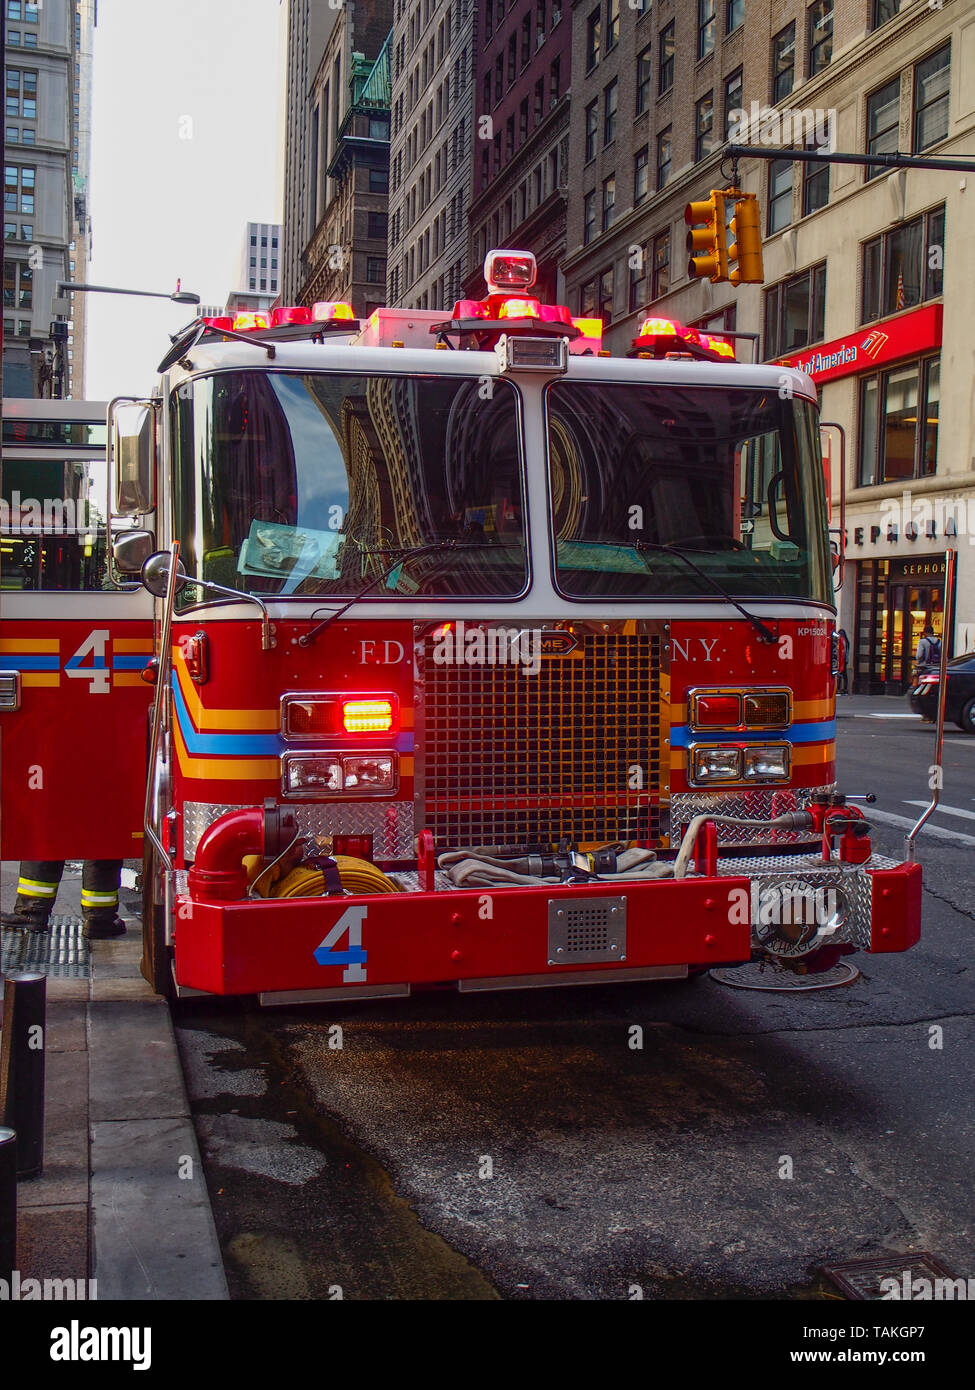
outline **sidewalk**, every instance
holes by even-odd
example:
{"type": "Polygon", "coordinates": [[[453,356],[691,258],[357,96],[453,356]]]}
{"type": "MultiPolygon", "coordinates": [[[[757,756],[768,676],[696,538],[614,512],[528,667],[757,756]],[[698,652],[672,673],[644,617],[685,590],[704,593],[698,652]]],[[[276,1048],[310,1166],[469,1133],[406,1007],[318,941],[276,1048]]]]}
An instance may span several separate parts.
{"type": "MultiPolygon", "coordinates": [[[[168,1008],[140,976],[141,942],[137,894],[123,886],[120,912],[130,928],[126,937],[88,943],[80,934],[80,864],[67,865],[49,934],[2,931],[4,972],[42,969],[47,975],[45,1142],[43,1176],[18,1183],[18,1263],[21,1278],[95,1280],[98,1300],[227,1299],[227,1286],[168,1008]]],[[[18,864],[2,864],[3,906],[13,907],[18,864]]]]}

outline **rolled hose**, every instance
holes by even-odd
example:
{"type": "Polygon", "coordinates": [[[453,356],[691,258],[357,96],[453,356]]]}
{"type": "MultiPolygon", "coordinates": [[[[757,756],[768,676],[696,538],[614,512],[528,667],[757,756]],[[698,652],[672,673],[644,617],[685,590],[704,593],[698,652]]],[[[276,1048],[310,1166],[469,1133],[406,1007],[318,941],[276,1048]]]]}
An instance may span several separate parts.
{"type": "MultiPolygon", "coordinates": [[[[327,891],[324,875],[321,870],[299,865],[284,874],[273,866],[269,870],[259,871],[253,882],[253,888],[258,896],[276,898],[323,897],[327,891]]],[[[350,856],[334,855],[334,859],[343,889],[353,894],[396,893],[404,890],[369,861],[350,856]]]]}

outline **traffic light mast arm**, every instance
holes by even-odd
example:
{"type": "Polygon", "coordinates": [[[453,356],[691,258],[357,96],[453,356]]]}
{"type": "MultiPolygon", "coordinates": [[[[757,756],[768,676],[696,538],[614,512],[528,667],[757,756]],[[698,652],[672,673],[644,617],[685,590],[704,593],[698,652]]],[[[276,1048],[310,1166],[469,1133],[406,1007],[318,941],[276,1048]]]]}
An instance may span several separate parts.
{"type": "Polygon", "coordinates": [[[975,174],[975,159],[964,159],[928,158],[898,154],[878,154],[872,155],[842,152],[828,152],[824,150],[756,147],[730,144],[724,149],[727,157],[733,159],[753,158],[767,160],[788,160],[804,162],[839,163],[886,167],[891,169],[908,168],[964,172],[975,174]]]}

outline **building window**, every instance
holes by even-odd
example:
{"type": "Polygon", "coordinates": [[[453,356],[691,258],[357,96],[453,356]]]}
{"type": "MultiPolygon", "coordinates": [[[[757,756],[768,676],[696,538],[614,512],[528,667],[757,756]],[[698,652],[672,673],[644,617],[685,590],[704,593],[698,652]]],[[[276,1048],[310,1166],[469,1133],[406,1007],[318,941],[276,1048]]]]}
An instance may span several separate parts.
{"type": "Polygon", "coordinates": [[[863,293],[860,322],[866,323],[940,296],[943,292],[943,268],[945,209],[941,206],[865,243],[863,247],[863,293]]]}
{"type": "Polygon", "coordinates": [[[812,4],[807,11],[807,31],[808,75],[812,77],[824,69],[831,62],[833,39],[833,0],[818,0],[818,3],[812,4]]]}
{"type": "Polygon", "coordinates": [[[604,327],[608,327],[612,323],[614,292],[614,271],[611,266],[599,276],[598,289],[598,316],[602,318],[604,327]]]}
{"type": "Polygon", "coordinates": [[[514,117],[512,116],[507,119],[505,133],[506,139],[505,143],[506,147],[505,151],[506,155],[506,159],[510,160],[514,151],[514,117]]]}
{"type": "Polygon", "coordinates": [[[598,100],[594,100],[585,108],[585,162],[589,162],[595,157],[598,128],[598,100]]]}
{"type": "Polygon", "coordinates": [[[509,39],[508,46],[507,80],[509,88],[514,81],[517,70],[517,37],[516,33],[512,33],[509,39]]]}
{"type": "Polygon", "coordinates": [[[545,110],[544,95],[544,78],[541,78],[536,81],[535,87],[534,110],[534,115],[536,123],[542,119],[545,110]]]}
{"type": "Polygon", "coordinates": [[[771,360],[821,340],[825,337],[825,299],[826,265],[823,263],[770,287],[765,294],[765,360],[771,360]]]}
{"type": "Polygon", "coordinates": [[[604,148],[614,141],[616,137],[616,129],[618,102],[618,82],[615,78],[604,90],[604,134],[603,138],[604,148]]]}
{"type": "Polygon", "coordinates": [[[666,294],[669,289],[670,251],[670,231],[657,235],[653,241],[651,300],[655,300],[666,294]]]}
{"type": "Polygon", "coordinates": [[[948,131],[949,109],[950,43],[917,64],[914,73],[914,116],[913,120],[914,152],[918,153],[946,138],[948,131]]]}
{"type": "MultiPolygon", "coordinates": [[[[20,46],[21,40],[21,35],[19,31],[8,31],[6,38],[7,45],[13,47],[20,46]]],[[[11,333],[13,330],[11,322],[11,333]]]]}
{"type": "Polygon", "coordinates": [[[910,0],[874,0],[873,9],[873,29],[879,27],[898,14],[910,0]]]}
{"type": "Polygon", "coordinates": [[[672,87],[674,79],[675,21],[671,20],[660,32],[659,39],[659,93],[662,94],[672,87]]]}
{"type": "Polygon", "coordinates": [[[4,240],[14,240],[17,238],[18,224],[15,222],[4,222],[4,240]]]}
{"type": "Polygon", "coordinates": [[[529,102],[527,97],[522,100],[519,110],[519,143],[522,145],[527,138],[529,129],[529,102]]]}
{"type": "Polygon", "coordinates": [[[521,28],[521,67],[523,68],[528,64],[531,54],[531,14],[529,13],[523,17],[521,28]]]}
{"type": "Polygon", "coordinates": [[[725,79],[724,92],[725,139],[730,139],[729,131],[733,123],[742,119],[743,83],[743,68],[739,67],[725,79]]]}
{"type": "MultiPolygon", "coordinates": [[[[830,165],[826,162],[810,162],[802,162],[802,185],[803,189],[802,212],[805,216],[827,205],[829,200],[829,186],[830,165]]],[[[806,140],[807,147],[811,149],[821,148],[815,135],[806,140]]],[[[822,148],[828,147],[828,138],[822,141],[822,148]]]]}
{"type": "Polygon", "coordinates": [[[699,61],[714,52],[716,21],[716,0],[698,0],[698,33],[697,54],[699,61]]]}
{"type": "Polygon", "coordinates": [[[603,180],[602,189],[602,231],[608,230],[614,220],[615,210],[615,198],[616,186],[615,173],[603,180]]]}
{"type": "Polygon", "coordinates": [[[648,274],[648,256],[649,248],[641,246],[638,250],[637,264],[633,263],[632,254],[629,263],[630,272],[629,293],[629,312],[634,312],[646,303],[646,289],[648,274]]]}
{"type": "Polygon", "coordinates": [[[5,165],[5,175],[4,198],[5,211],[18,211],[29,214],[34,214],[34,194],[36,171],[34,167],[26,166],[5,165]]]}
{"type": "Polygon", "coordinates": [[[634,205],[639,204],[649,194],[649,147],[645,145],[634,157],[634,190],[633,197],[634,205]]]}
{"type": "Polygon", "coordinates": [[[368,188],[370,192],[388,193],[388,168],[380,168],[370,167],[369,172],[368,188]]]}
{"type": "Polygon", "coordinates": [[[726,9],[726,33],[730,34],[744,22],[745,0],[727,0],[726,9]]]}
{"type": "Polygon", "coordinates": [[[536,0],[536,40],[535,44],[536,50],[540,48],[545,39],[546,27],[546,0],[536,0]]]}
{"type": "Polygon", "coordinates": [[[589,16],[587,20],[586,39],[586,68],[589,72],[600,60],[600,40],[601,20],[600,9],[596,8],[589,16]]]}
{"type": "MultiPolygon", "coordinates": [[[[899,133],[900,78],[899,76],[867,98],[867,154],[893,153],[897,151],[899,133]]],[[[871,179],[884,172],[883,166],[866,166],[865,180],[871,179]]]]}
{"type": "Polygon", "coordinates": [[[34,238],[34,231],[33,224],[22,224],[21,229],[21,239],[26,242],[32,242],[34,238]]]}
{"type": "Polygon", "coordinates": [[[504,67],[503,55],[499,54],[496,59],[494,73],[494,104],[497,105],[501,100],[503,93],[504,67]]]}
{"type": "Polygon", "coordinates": [[[491,37],[493,30],[493,0],[486,0],[485,9],[485,25],[486,37],[491,37]]]}
{"type": "MultiPolygon", "coordinates": [[[[367,217],[367,236],[371,239],[386,239],[388,230],[388,214],[379,212],[368,212],[367,217]]],[[[276,268],[276,262],[272,260],[272,268],[276,268]]]]}
{"type": "Polygon", "coordinates": [[[597,281],[593,279],[582,285],[580,289],[579,306],[579,312],[581,317],[595,317],[597,305],[597,281]]]}
{"type": "Polygon", "coordinates": [[[695,159],[699,161],[711,153],[713,146],[713,92],[710,92],[697,101],[695,108],[695,159]]]}
{"type": "Polygon", "coordinates": [[[652,60],[651,46],[647,45],[638,55],[636,79],[637,83],[636,100],[636,113],[640,114],[649,109],[651,90],[652,60]]]}
{"type": "Polygon", "coordinates": [[[794,82],[795,56],[795,21],[774,36],[772,43],[772,100],[776,104],[792,93],[794,82]]]}
{"type": "Polygon", "coordinates": [[[860,434],[859,481],[861,486],[926,477],[936,474],[940,396],[940,358],[936,356],[899,366],[887,372],[864,378],[860,383],[860,434]]]}
{"type": "Polygon", "coordinates": [[[19,129],[16,127],[8,127],[6,131],[6,138],[9,143],[19,143],[20,133],[19,129]]]}
{"type": "Polygon", "coordinates": [[[6,102],[5,108],[7,117],[20,117],[30,120],[36,119],[37,111],[37,71],[25,71],[15,68],[7,68],[5,84],[6,102]]]}
{"type": "Polygon", "coordinates": [[[595,191],[589,191],[584,198],[584,244],[588,244],[594,239],[596,222],[595,197],[595,191]]]}
{"type": "Polygon", "coordinates": [[[793,162],[787,159],[770,161],[768,177],[769,186],[768,207],[768,234],[770,235],[789,225],[792,219],[793,162]]]}
{"type": "Polygon", "coordinates": [[[668,127],[657,135],[657,191],[663,189],[669,180],[671,170],[672,148],[672,127],[668,127]]]}
{"type": "Polygon", "coordinates": [[[606,51],[609,52],[617,43],[619,39],[620,17],[620,0],[606,0],[606,51]]]}
{"type": "Polygon", "coordinates": [[[366,278],[368,283],[385,283],[385,260],[381,257],[374,257],[370,256],[366,258],[366,278]]]}
{"type": "Polygon", "coordinates": [[[554,107],[557,103],[561,94],[560,65],[560,58],[556,57],[550,65],[550,107],[554,107]]]}
{"type": "Polygon", "coordinates": [[[23,43],[25,48],[36,48],[38,40],[36,33],[28,32],[23,35],[23,43]]]}

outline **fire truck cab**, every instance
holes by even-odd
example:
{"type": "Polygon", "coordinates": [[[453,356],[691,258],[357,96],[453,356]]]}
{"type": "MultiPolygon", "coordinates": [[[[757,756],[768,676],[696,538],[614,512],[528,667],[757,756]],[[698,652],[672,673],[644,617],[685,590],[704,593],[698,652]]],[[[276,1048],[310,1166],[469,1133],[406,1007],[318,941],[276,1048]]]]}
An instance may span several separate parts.
{"type": "Polygon", "coordinates": [[[263,1004],[408,994],[414,988],[499,989],[606,981],[673,979],[766,954],[794,968],[819,969],[845,952],[904,950],[919,938],[920,869],[873,853],[864,814],[836,792],[834,719],[837,660],[831,557],[815,388],[803,373],[735,361],[732,342],[648,318],[626,358],[603,353],[599,325],[532,298],[534,264],[526,252],[497,251],[486,258],[487,297],[443,312],[380,308],[362,325],[335,303],[195,323],[176,339],[151,399],[111,405],[111,511],[131,528],[112,542],[116,582],[140,581],[155,598],[154,690],[145,809],[145,972],[159,989],[257,995],[263,1004]]]}

